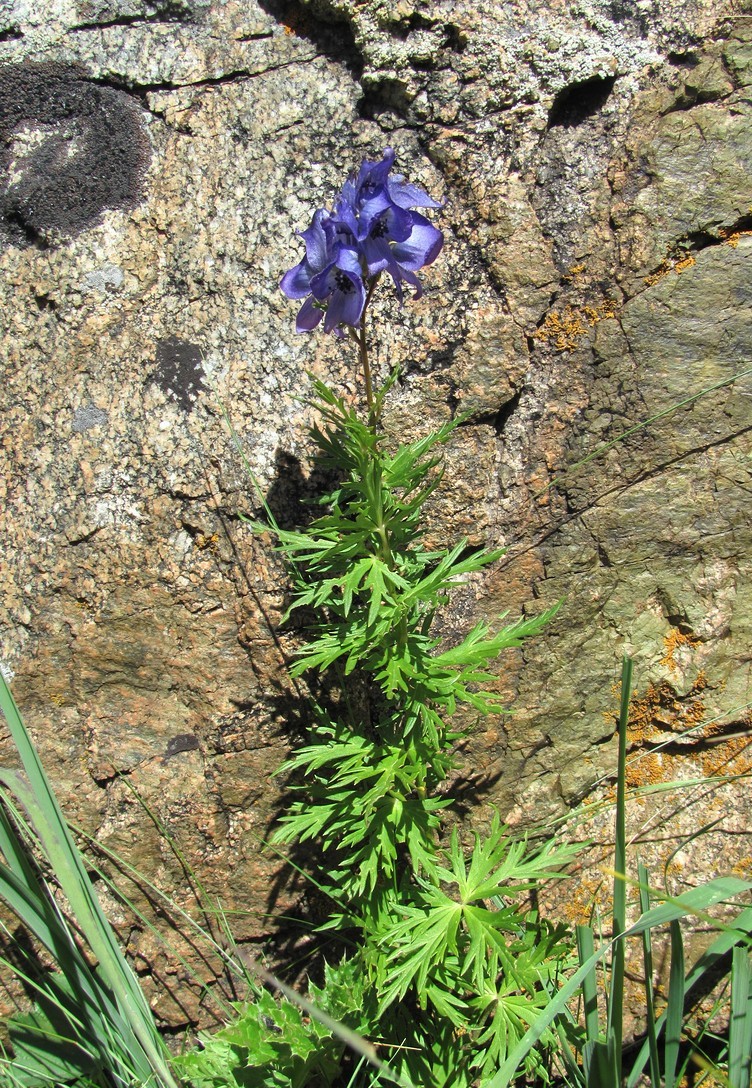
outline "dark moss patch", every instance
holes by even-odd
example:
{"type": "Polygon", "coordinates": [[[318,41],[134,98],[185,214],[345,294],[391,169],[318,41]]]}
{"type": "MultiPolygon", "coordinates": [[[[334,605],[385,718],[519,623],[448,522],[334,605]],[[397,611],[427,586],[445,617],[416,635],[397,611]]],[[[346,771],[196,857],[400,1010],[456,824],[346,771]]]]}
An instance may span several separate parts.
{"type": "Polygon", "coordinates": [[[49,247],[94,225],[105,209],[133,207],[142,199],[144,173],[151,157],[140,104],[125,92],[93,82],[81,69],[54,64],[26,63],[0,66],[0,236],[13,244],[49,247]]]}

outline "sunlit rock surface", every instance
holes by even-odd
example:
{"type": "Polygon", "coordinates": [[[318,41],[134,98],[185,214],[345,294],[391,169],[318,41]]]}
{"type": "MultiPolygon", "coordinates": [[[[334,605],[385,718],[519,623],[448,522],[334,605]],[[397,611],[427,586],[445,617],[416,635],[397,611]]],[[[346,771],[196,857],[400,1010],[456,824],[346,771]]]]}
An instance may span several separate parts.
{"type": "MultiPolygon", "coordinates": [[[[402,172],[448,204],[435,218],[447,234],[444,255],[426,272],[426,296],[400,311],[387,289],[373,306],[376,369],[403,368],[386,416],[395,433],[415,435],[461,411],[469,415],[447,451],[445,480],[431,507],[430,540],[509,548],[504,560],[458,595],[440,627],[450,639],[475,621],[562,605],[545,638],[499,662],[499,684],[514,712],[474,726],[455,787],[468,800],[468,822],[482,826],[493,805],[516,824],[554,819],[591,791],[608,792],[621,655],[637,657],[632,786],[750,770],[750,430],[752,419],[752,18],[738,2],[586,3],[450,3],[98,0],[0,3],[0,286],[2,306],[2,661],[70,819],[206,925],[219,900],[239,941],[265,942],[306,891],[261,844],[284,799],[272,775],[293,742],[305,708],[284,670],[296,633],[279,629],[287,584],[269,539],[253,536],[241,516],[259,514],[263,494],[281,519],[293,524],[310,492],[308,370],[360,397],[360,383],[347,342],[294,335],[294,308],[277,289],[280,274],[300,257],[299,231],[359,161],[394,145],[402,172]]],[[[718,817],[713,836],[683,848],[672,891],[711,868],[749,872],[748,802],[734,785],[670,804],[634,802],[632,831],[675,844],[718,817]]],[[[173,1027],[211,1019],[218,959],[190,954],[209,996],[147,928],[110,903],[157,1011],[173,1027]]],[[[585,912],[592,894],[564,891],[563,913],[585,912]]],[[[126,892],[147,913],[151,894],[143,884],[126,892]]]]}

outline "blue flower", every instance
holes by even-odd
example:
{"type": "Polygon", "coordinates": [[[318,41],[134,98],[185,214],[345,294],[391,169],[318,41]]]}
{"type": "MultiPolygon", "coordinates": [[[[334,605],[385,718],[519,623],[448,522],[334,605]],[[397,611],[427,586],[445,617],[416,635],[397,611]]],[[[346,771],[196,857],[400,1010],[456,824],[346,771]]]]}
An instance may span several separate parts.
{"type": "Polygon", "coordinates": [[[306,253],[303,259],[283,276],[280,287],[290,299],[305,299],[296,321],[297,332],[310,331],[324,318],[324,329],[342,335],[342,326],[358,328],[376,278],[385,271],[392,277],[400,303],[403,298],[402,281],[415,288],[416,299],[423,293],[416,272],[436,259],[443,245],[443,234],[413,208],[437,208],[443,206],[418,187],[406,183],[401,175],[390,176],[395,157],[394,151],[388,147],[379,162],[364,161],[356,176],[346,181],[331,211],[321,209],[315,213],[310,228],[299,233],[306,243],[306,253]]]}
{"type": "Polygon", "coordinates": [[[347,235],[338,229],[338,222],[325,210],[317,210],[309,228],[299,233],[306,245],[306,254],[302,261],[283,276],[280,287],[290,299],[306,298],[296,319],[296,331],[303,332],[313,330],[325,315],[325,331],[338,330],[341,325],[357,326],[361,319],[366,297],[358,251],[348,243],[347,235]]]}

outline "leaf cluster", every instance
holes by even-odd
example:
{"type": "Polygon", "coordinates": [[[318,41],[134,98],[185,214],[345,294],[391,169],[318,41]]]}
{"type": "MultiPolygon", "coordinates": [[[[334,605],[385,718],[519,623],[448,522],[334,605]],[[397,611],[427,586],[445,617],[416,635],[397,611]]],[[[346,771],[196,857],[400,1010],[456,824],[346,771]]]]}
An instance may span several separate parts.
{"type": "MultiPolygon", "coordinates": [[[[428,436],[389,451],[384,436],[362,422],[355,412],[321,382],[314,382],[323,426],[313,428],[323,466],[338,473],[338,484],[320,500],[327,510],[303,531],[277,530],[280,548],[291,561],[296,583],[291,611],[303,607],[316,610],[317,619],[292,671],[297,676],[312,668],[324,671],[339,663],[346,678],[356,670],[369,675],[387,703],[400,707],[400,734],[425,721],[422,706],[450,716],[462,701],[485,713],[503,710],[496,695],[476,688],[493,680],[486,667],[503,651],[542,629],[550,614],[519,622],[490,635],[487,625],[480,623],[454,648],[438,652],[439,640],[429,634],[437,609],[447,601],[450,590],[462,584],[466,577],[492,564],[504,553],[500,550],[470,551],[464,539],[439,552],[424,548],[420,517],[423,506],[442,478],[436,448],[445,443],[459,423],[453,420],[428,436]]],[[[436,719],[432,728],[442,728],[436,719]]]]}
{"type": "Polygon", "coordinates": [[[292,672],[326,674],[341,697],[334,708],[315,704],[310,739],[280,768],[292,796],[275,835],[276,842],[315,843],[327,862],[316,881],[335,903],[327,927],[354,930],[358,950],[351,958],[375,996],[374,1023],[397,1055],[396,1065],[418,1082],[426,1082],[425,1056],[431,1054],[429,1080],[460,1084],[490,1071],[523,1036],[567,950],[560,931],[549,928],[521,905],[521,898],[537,882],[558,872],[571,853],[514,841],[496,819],[467,855],[455,831],[442,849],[442,819],[451,799],[443,786],[453,766],[452,749],[462,732],[452,720],[460,707],[480,715],[504,713],[490,665],[503,651],[540,632],[551,612],[521,620],[494,631],[481,622],[450,646],[433,634],[433,619],[456,587],[500,558],[501,551],[472,551],[463,540],[436,552],[425,547],[421,518],[424,505],[441,480],[440,449],[458,425],[450,422],[427,437],[392,448],[372,423],[367,424],[323,383],[314,382],[321,422],[313,431],[322,465],[337,481],[321,499],[322,512],[304,530],[274,530],[294,580],[292,611],[315,616],[292,672]]]}
{"type": "MultiPolygon", "coordinates": [[[[340,1071],[346,1031],[335,1032],[315,1017],[305,1015],[299,1006],[283,997],[278,999],[262,987],[256,987],[252,1000],[234,1004],[236,1016],[226,1027],[215,1033],[200,1032],[198,1046],[175,1058],[176,1071],[194,1088],[301,1088],[305,1085],[326,1088],[336,1082],[340,1071]]],[[[310,986],[311,998],[318,1010],[337,1022],[341,1029],[360,1032],[371,1026],[373,1018],[364,1011],[368,1002],[362,974],[352,961],[344,960],[339,966],[327,965],[323,987],[310,986]]]]}
{"type": "MultiPolygon", "coordinates": [[[[548,999],[548,984],[556,977],[568,952],[563,928],[551,926],[520,906],[519,897],[539,882],[560,875],[561,868],[573,859],[573,847],[554,847],[550,841],[532,849],[524,840],[513,840],[495,817],[486,837],[476,836],[468,859],[454,830],[448,849],[439,851],[430,879],[418,878],[411,903],[404,905],[398,917],[383,926],[377,941],[381,955],[376,961],[381,1014],[413,991],[422,1010],[431,1007],[440,1018],[448,1020],[467,1039],[466,1066],[488,1075],[522,1037],[548,999]]],[[[551,1032],[543,1042],[550,1045],[555,1039],[551,1032]]],[[[533,1054],[527,1066],[531,1068],[538,1062],[533,1054]]]]}

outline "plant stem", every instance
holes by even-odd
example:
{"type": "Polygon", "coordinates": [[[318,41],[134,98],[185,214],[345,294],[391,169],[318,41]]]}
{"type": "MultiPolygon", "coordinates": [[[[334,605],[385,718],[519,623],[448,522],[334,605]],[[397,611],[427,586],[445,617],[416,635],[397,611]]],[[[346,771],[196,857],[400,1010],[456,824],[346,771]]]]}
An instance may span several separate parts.
{"type": "Polygon", "coordinates": [[[375,431],[377,421],[375,407],[370,366],[368,356],[365,322],[365,309],[361,321],[360,332],[357,338],[360,362],[364,377],[369,419],[369,426],[375,431]]]}
{"type": "Polygon", "coordinates": [[[380,272],[370,281],[365,301],[358,330],[350,329],[351,335],[358,345],[360,365],[364,376],[368,412],[369,426],[375,434],[378,418],[373,391],[372,378],[368,354],[366,331],[366,317],[367,309],[380,277],[380,272]]]}
{"type": "MultiPolygon", "coordinates": [[[[374,514],[374,527],[379,540],[378,550],[383,560],[392,572],[397,569],[391,544],[391,534],[388,520],[385,516],[383,490],[384,486],[382,460],[376,443],[369,454],[373,468],[373,477],[370,482],[371,502],[374,514]]],[[[361,364],[365,379],[368,408],[368,424],[375,437],[379,421],[376,401],[373,394],[370,368],[368,358],[365,322],[366,309],[375,285],[375,280],[369,291],[361,320],[360,333],[356,338],[359,346],[361,364]]],[[[407,620],[404,614],[398,624],[398,640],[400,647],[404,648],[407,642],[407,620]]]]}

